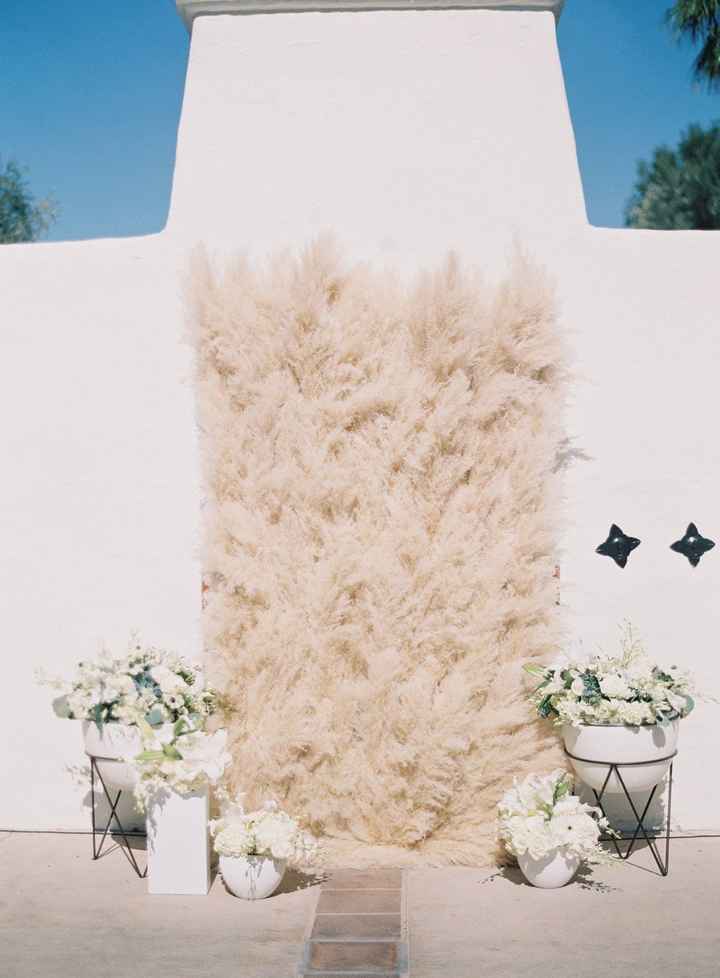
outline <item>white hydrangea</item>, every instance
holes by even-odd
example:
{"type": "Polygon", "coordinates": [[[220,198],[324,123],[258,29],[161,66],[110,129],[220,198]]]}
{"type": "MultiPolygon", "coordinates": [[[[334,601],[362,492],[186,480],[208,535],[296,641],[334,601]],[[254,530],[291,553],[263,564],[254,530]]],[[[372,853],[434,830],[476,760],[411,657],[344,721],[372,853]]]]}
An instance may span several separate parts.
{"type": "Polygon", "coordinates": [[[562,770],[556,770],[545,776],[530,775],[505,793],[498,807],[498,833],[507,850],[515,856],[527,853],[535,859],[541,859],[555,851],[562,850],[577,856],[589,863],[608,863],[613,859],[599,844],[601,830],[607,829],[607,823],[600,810],[583,803],[572,792],[571,776],[562,770]]]}
{"type": "Polygon", "coordinates": [[[615,715],[618,721],[628,725],[639,726],[645,724],[652,724],[655,720],[655,715],[653,709],[649,704],[642,702],[617,702],[615,710],[615,715]]]}
{"type": "Polygon", "coordinates": [[[241,857],[256,854],[256,843],[254,834],[247,824],[235,822],[218,831],[214,841],[215,850],[222,855],[241,857]]]}
{"type": "Polygon", "coordinates": [[[252,855],[268,857],[301,865],[311,865],[320,859],[320,848],[316,839],[308,833],[304,832],[298,822],[271,802],[257,811],[245,813],[237,800],[226,807],[223,817],[210,824],[214,837],[214,848],[221,855],[240,857],[252,855]]]}
{"type": "Polygon", "coordinates": [[[281,812],[267,812],[257,820],[255,827],[255,839],[260,852],[270,852],[275,858],[288,860],[294,852],[294,841],[297,830],[297,825],[289,816],[281,812]]]}

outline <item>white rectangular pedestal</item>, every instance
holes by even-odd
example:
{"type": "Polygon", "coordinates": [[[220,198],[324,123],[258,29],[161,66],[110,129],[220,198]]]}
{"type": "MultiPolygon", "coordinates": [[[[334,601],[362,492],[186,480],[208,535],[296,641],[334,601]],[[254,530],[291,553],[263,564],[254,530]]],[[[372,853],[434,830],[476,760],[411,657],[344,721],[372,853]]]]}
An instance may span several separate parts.
{"type": "Polygon", "coordinates": [[[173,791],[166,792],[148,804],[147,820],[148,892],[152,894],[207,895],[210,885],[210,854],[208,820],[209,812],[208,788],[188,795],[180,795],[173,791]]]}

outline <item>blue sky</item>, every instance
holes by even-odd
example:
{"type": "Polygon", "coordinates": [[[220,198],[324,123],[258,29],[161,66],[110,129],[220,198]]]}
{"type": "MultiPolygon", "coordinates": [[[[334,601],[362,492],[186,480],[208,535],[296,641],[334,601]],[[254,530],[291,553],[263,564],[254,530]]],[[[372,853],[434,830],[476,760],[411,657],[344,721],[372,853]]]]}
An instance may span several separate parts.
{"type": "MultiPolygon", "coordinates": [[[[149,233],[161,230],[166,217],[188,47],[188,37],[171,0],[126,0],[115,4],[86,1],[30,3],[25,0],[4,0],[0,26],[0,157],[15,159],[28,167],[32,187],[40,197],[51,192],[61,206],[61,215],[49,238],[56,240],[149,233]]],[[[709,123],[720,117],[720,95],[711,95],[691,80],[692,49],[677,45],[663,24],[663,15],[671,0],[566,0],[559,38],[590,220],[597,225],[622,226],[623,205],[632,187],[637,159],[649,155],[659,142],[675,143],[681,131],[691,122],[709,123]]]]}

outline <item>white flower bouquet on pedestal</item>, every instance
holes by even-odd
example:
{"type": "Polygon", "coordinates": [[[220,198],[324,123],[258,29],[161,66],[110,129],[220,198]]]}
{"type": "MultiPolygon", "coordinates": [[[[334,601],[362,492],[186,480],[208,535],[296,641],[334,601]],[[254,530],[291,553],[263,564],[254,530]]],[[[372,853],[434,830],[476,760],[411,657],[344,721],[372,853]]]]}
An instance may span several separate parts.
{"type": "Polygon", "coordinates": [[[226,731],[221,730],[211,733],[192,728],[181,718],[172,726],[156,731],[141,725],[145,737],[144,748],[138,755],[127,760],[137,772],[135,795],[140,806],[147,811],[148,865],[148,892],[155,894],[206,894],[210,888],[209,809],[209,787],[219,781],[232,758],[226,749],[226,731]]]}
{"type": "Polygon", "coordinates": [[[581,659],[566,658],[550,667],[526,666],[526,671],[541,681],[530,696],[540,715],[562,727],[562,734],[571,763],[582,781],[599,792],[620,793],[626,788],[630,793],[650,790],[664,778],[676,753],[680,721],[694,709],[694,685],[689,674],[675,666],[659,666],[646,653],[629,623],[623,633],[620,653],[615,656],[600,654],[581,659]],[[620,779],[609,763],[614,762],[621,767],[620,779]]]}
{"type": "Polygon", "coordinates": [[[124,788],[133,787],[136,774],[122,759],[140,752],[151,731],[166,730],[166,737],[170,737],[173,726],[182,721],[193,728],[202,728],[209,717],[216,711],[218,698],[217,692],[206,684],[200,667],[173,653],[153,647],[144,647],[133,637],[125,656],[113,656],[106,650],[94,661],[79,661],[75,677],[68,682],[57,678],[40,680],[61,693],[53,703],[57,716],[82,721],[86,754],[96,759],[103,781],[124,788]]]}
{"type": "Polygon", "coordinates": [[[67,683],[57,680],[42,680],[62,692],[54,704],[57,715],[83,721],[86,753],[91,756],[105,788],[132,788],[140,810],[147,812],[148,864],[148,888],[150,893],[207,894],[209,887],[209,787],[218,782],[231,759],[226,749],[226,731],[207,732],[204,725],[218,707],[218,693],[205,684],[201,668],[174,654],[154,648],[144,648],[134,639],[126,655],[115,658],[105,651],[96,662],[80,662],[74,679],[67,683]]]}
{"type": "Polygon", "coordinates": [[[261,899],[272,895],[281,883],[288,863],[307,865],[316,862],[319,856],[319,847],[316,839],[302,830],[298,822],[283,811],[273,802],[268,802],[261,810],[245,813],[240,803],[236,802],[226,806],[221,818],[212,823],[215,850],[219,854],[220,870],[227,887],[236,896],[250,900],[261,899]]]}
{"type": "Polygon", "coordinates": [[[115,658],[105,649],[95,661],[79,661],[75,677],[68,682],[59,679],[43,680],[63,694],[55,701],[56,713],[67,718],[91,721],[100,726],[111,723],[120,723],[134,726],[144,721],[153,726],[175,722],[181,718],[207,718],[214,712],[217,704],[217,693],[205,684],[201,668],[176,654],[153,647],[143,647],[134,637],[125,655],[115,658]]]}
{"type": "Polygon", "coordinates": [[[572,879],[582,863],[603,864],[613,862],[614,858],[602,848],[599,842],[601,832],[607,829],[607,823],[599,809],[583,803],[572,792],[572,778],[567,772],[557,770],[546,776],[530,775],[505,793],[498,807],[498,824],[499,836],[508,852],[516,857],[523,874],[532,885],[543,888],[556,888],[564,885],[572,879]]]}
{"type": "Polygon", "coordinates": [[[615,656],[601,654],[575,659],[567,657],[549,667],[526,665],[526,671],[542,680],[530,696],[541,717],[551,719],[558,725],[575,725],[588,724],[607,725],[620,724],[633,726],[665,724],[687,716],[694,708],[693,683],[689,674],[674,665],[667,667],[656,664],[645,652],[631,626],[627,625],[622,637],[620,654],[615,656]]]}

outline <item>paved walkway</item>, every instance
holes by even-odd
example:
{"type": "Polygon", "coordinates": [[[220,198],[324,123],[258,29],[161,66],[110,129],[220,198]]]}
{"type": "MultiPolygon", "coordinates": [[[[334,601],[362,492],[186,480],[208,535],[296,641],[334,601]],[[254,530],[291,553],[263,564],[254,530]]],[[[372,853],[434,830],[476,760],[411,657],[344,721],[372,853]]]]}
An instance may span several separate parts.
{"type": "Polygon", "coordinates": [[[678,839],[673,841],[671,875],[664,880],[655,873],[647,851],[633,856],[633,864],[602,870],[559,891],[539,891],[524,885],[516,870],[499,875],[490,870],[458,869],[331,873],[322,881],[288,874],[279,894],[265,901],[247,902],[232,898],[217,879],[209,897],[148,897],[145,882],[134,876],[120,851],[92,863],[89,840],[87,836],[0,834],[0,977],[7,978],[282,978],[341,975],[361,978],[403,974],[408,936],[410,978],[605,978],[611,974],[648,978],[717,978],[720,973],[720,839],[678,839]]]}
{"type": "Polygon", "coordinates": [[[31,834],[15,834],[0,842],[0,978],[262,978],[293,978],[319,892],[313,880],[287,875],[279,894],[266,901],[244,901],[231,897],[217,878],[208,897],[149,897],[146,881],[136,878],[123,854],[117,850],[93,863],[89,836],[31,834]]]}
{"type": "Polygon", "coordinates": [[[718,978],[720,971],[720,839],[696,840],[687,838],[672,840],[670,876],[660,878],[647,850],[632,855],[631,863],[598,870],[560,890],[545,891],[526,886],[518,869],[498,876],[489,871],[467,869],[417,870],[408,875],[408,894],[411,978],[626,978],[718,978]]]}
{"type": "Polygon", "coordinates": [[[406,917],[403,895],[403,873],[397,868],[371,871],[354,870],[332,871],[322,884],[314,922],[300,965],[299,978],[406,978],[408,958],[406,917]]]}

